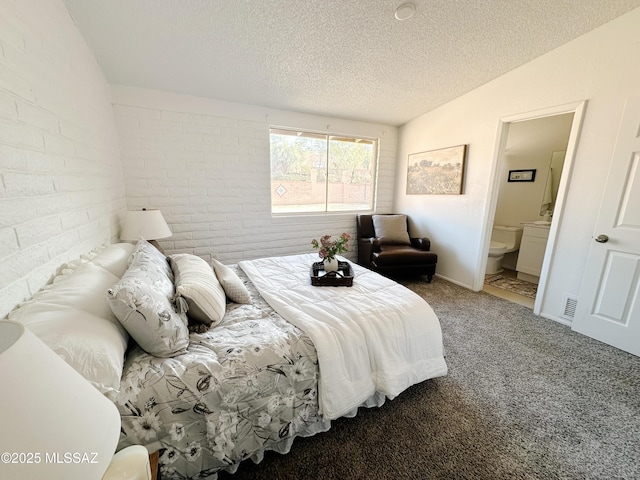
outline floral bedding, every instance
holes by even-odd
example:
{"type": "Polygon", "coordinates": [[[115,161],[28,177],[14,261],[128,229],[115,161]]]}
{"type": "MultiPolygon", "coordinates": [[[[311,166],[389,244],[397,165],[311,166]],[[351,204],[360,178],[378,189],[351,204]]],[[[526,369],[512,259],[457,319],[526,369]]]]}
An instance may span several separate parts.
{"type": "Polygon", "coordinates": [[[119,448],[134,444],[146,445],[151,451],[160,450],[160,471],[163,479],[215,479],[219,470],[234,472],[242,460],[249,458],[260,461],[266,449],[287,453],[296,435],[304,436],[327,430],[329,425],[318,412],[317,380],[318,376],[318,362],[315,348],[308,336],[278,315],[259,295],[241,269],[233,267],[250,291],[253,301],[251,305],[229,304],[221,324],[202,334],[191,334],[187,352],[171,358],[154,357],[135,346],[128,356],[123,373],[120,392],[116,402],[123,420],[119,448]]]}

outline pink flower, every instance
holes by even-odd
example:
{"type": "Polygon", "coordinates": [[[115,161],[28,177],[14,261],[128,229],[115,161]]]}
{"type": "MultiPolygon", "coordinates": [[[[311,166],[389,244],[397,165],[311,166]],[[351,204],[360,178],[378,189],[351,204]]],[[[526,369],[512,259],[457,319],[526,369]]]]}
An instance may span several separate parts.
{"type": "Polygon", "coordinates": [[[325,235],[320,237],[320,241],[313,239],[311,243],[314,248],[319,249],[319,258],[331,260],[338,254],[348,251],[349,247],[348,243],[351,238],[349,234],[343,232],[337,240],[331,241],[331,235],[325,235]]]}

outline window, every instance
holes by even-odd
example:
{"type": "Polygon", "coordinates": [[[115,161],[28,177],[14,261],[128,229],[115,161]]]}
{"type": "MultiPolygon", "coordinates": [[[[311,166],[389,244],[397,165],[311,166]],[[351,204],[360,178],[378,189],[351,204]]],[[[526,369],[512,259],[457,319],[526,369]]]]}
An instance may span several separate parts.
{"type": "Polygon", "coordinates": [[[377,140],[328,134],[323,134],[276,128],[270,128],[271,185],[272,189],[271,196],[272,213],[330,212],[368,210],[372,210],[375,186],[375,174],[377,162],[377,140]]]}

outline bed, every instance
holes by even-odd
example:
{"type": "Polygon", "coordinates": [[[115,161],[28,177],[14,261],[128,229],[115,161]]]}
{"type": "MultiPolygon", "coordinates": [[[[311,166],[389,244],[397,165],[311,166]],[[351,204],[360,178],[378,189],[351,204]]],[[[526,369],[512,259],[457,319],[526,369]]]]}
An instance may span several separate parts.
{"type": "MultiPolygon", "coordinates": [[[[235,472],[242,460],[260,461],[267,449],[286,454],[297,436],[309,436],[329,429],[334,418],[356,415],[358,408],[379,406],[413,384],[447,374],[439,323],[431,308],[421,298],[394,282],[355,264],[353,287],[311,287],[308,269],[317,256],[302,255],[245,261],[216,272],[218,278],[231,279],[232,285],[221,281],[224,303],[223,315],[201,333],[188,332],[187,313],[177,308],[178,277],[173,278],[171,268],[161,274],[171,277],[175,320],[169,335],[171,342],[148,347],[113,304],[119,289],[130,270],[140,243],[133,252],[121,246],[99,254],[80,265],[81,278],[75,280],[85,291],[83,300],[73,295],[75,272],[56,282],[64,294],[38,295],[14,319],[22,321],[114,401],[122,417],[120,448],[138,443],[159,454],[162,479],[215,479],[220,470],[235,472]],[[129,333],[122,351],[122,364],[117,365],[121,344],[116,341],[108,348],[115,351],[110,383],[92,378],[97,368],[86,365],[86,352],[77,355],[59,345],[77,325],[67,326],[67,318],[82,310],[94,324],[101,315],[118,334],[129,333]],[[230,288],[242,288],[250,301],[239,303],[230,301],[230,288]],[[111,313],[96,299],[107,289],[111,313]],[[62,304],[60,313],[51,314],[52,306],[62,304]],[[99,272],[100,280],[87,282],[99,272]],[[113,375],[120,373],[115,388],[113,375]],[[50,325],[52,320],[65,330],[50,325]],[[163,352],[168,344],[173,353],[163,352]]],[[[140,268],[134,285],[154,295],[170,288],[157,279],[140,286],[139,275],[151,275],[153,267],[140,268]]],[[[97,346],[87,345],[87,337],[73,341],[96,353],[97,346]]],[[[157,323],[162,329],[172,322],[161,316],[157,323]]],[[[134,316],[144,309],[137,305],[134,316]]]]}

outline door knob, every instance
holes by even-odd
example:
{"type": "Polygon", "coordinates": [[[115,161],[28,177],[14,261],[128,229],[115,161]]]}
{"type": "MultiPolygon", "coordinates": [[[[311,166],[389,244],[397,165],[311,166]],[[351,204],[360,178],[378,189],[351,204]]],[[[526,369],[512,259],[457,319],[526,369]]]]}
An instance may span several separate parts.
{"type": "Polygon", "coordinates": [[[608,242],[609,238],[607,235],[601,234],[602,235],[598,235],[595,239],[596,242],[600,243],[604,243],[608,242]]]}

